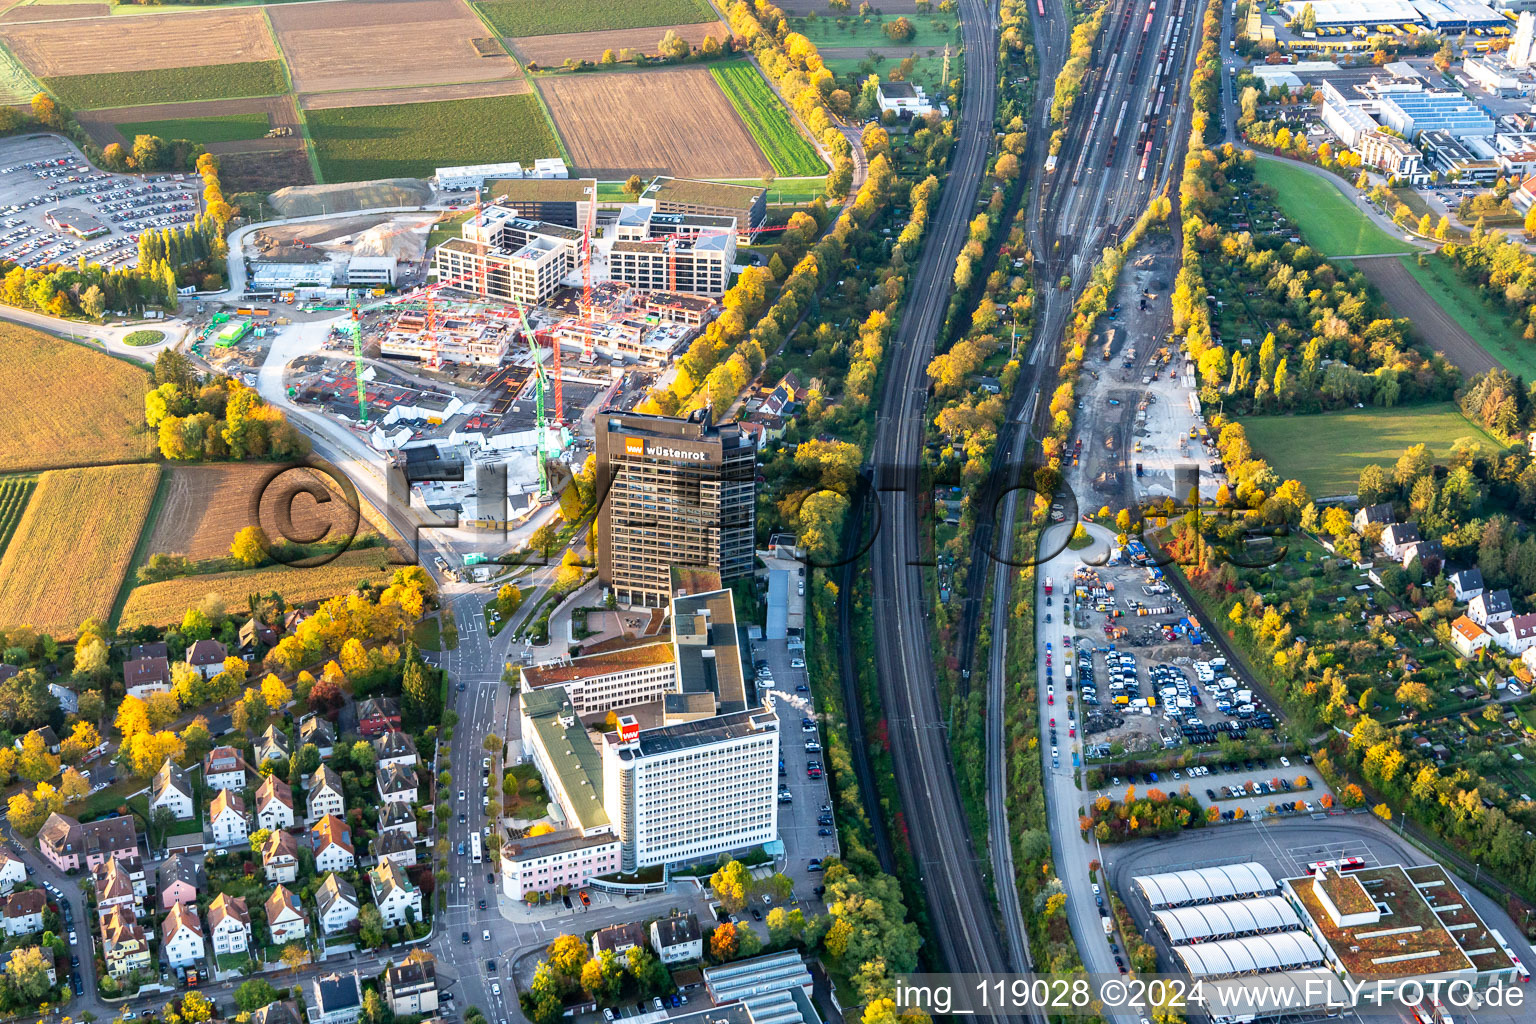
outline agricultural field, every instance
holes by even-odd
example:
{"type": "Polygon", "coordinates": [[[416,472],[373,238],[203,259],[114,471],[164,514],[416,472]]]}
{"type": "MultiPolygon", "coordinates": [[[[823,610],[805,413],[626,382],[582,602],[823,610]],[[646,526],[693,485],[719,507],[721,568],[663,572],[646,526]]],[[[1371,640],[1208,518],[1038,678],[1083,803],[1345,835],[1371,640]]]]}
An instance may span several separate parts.
{"type": "MultiPolygon", "coordinates": [[[[1449,261],[1437,254],[1431,254],[1422,268],[1413,256],[1400,257],[1401,265],[1460,330],[1454,333],[1464,336],[1494,363],[1527,381],[1536,381],[1536,350],[1497,308],[1486,301],[1476,286],[1464,280],[1449,261]]],[[[1438,349],[1442,349],[1469,377],[1487,367],[1464,364],[1462,353],[1454,350],[1445,340],[1450,332],[1436,331],[1427,339],[1438,349]]],[[[1383,287],[1384,296],[1399,315],[1413,315],[1397,308],[1397,295],[1383,287]]],[[[1415,316],[1415,327],[1429,327],[1415,316]]],[[[1375,268],[1363,263],[1360,268],[1368,273],[1375,268]]]]}
{"type": "Polygon", "coordinates": [[[292,73],[295,90],[307,93],[334,90],[381,89],[494,80],[522,75],[516,63],[500,48],[484,53],[471,42],[486,35],[485,25],[459,0],[351,0],[345,3],[299,4],[275,7],[267,11],[292,73]]]}
{"type": "Polygon", "coordinates": [[[0,555],[2,555],[17,527],[36,483],[35,478],[27,476],[8,476],[0,479],[0,555]]]}
{"type": "Polygon", "coordinates": [[[143,524],[155,494],[160,471],[157,465],[143,464],[49,471],[42,475],[0,563],[0,626],[28,625],[62,639],[72,636],[81,622],[89,618],[107,619],[127,572],[143,524]]]}
{"type": "Polygon", "coordinates": [[[533,92],[528,80],[522,77],[488,82],[477,82],[454,85],[381,89],[348,90],[300,94],[299,101],[305,111],[314,110],[419,103],[423,104],[462,99],[473,99],[526,94],[533,92]]]}
{"type": "MultiPolygon", "coordinates": [[[[832,19],[850,16],[847,11],[838,10],[826,0],[783,0],[775,5],[789,17],[805,16],[814,13],[819,17],[832,19]]],[[[881,0],[878,7],[882,14],[891,17],[904,15],[915,20],[914,16],[920,13],[916,0],[881,0]]],[[[933,4],[929,9],[936,8],[938,4],[933,4]]]]}
{"type": "Polygon", "coordinates": [[[1316,497],[1354,493],[1360,470],[1369,464],[1393,465],[1405,449],[1425,442],[1437,458],[1445,460],[1457,439],[1470,438],[1489,451],[1500,451],[1501,445],[1479,427],[1467,420],[1451,402],[1391,408],[1375,408],[1299,416],[1264,416],[1245,418],[1242,422],[1253,450],[1267,461],[1282,479],[1298,479],[1316,497]]]}
{"type": "Polygon", "coordinates": [[[112,5],[105,3],[48,2],[46,3],[23,4],[13,7],[0,17],[0,22],[17,22],[60,19],[65,18],[86,18],[105,17],[111,15],[112,5]]]}
{"type": "Polygon", "coordinates": [[[692,24],[660,25],[655,27],[544,35],[514,39],[512,43],[519,58],[526,63],[549,67],[559,66],[568,58],[597,62],[606,49],[612,49],[616,55],[626,48],[650,55],[657,54],[658,44],[669,29],[696,48],[710,35],[722,43],[731,36],[728,27],[717,20],[692,24]]]}
{"type": "Polygon", "coordinates": [[[718,16],[705,0],[649,0],[645,3],[618,4],[608,0],[491,0],[476,4],[478,12],[503,36],[510,38],[697,23],[713,19],[718,16]]]}
{"type": "Polygon", "coordinates": [[[0,47],[0,104],[16,104],[28,102],[39,90],[38,84],[19,62],[0,47]]]}
{"type": "Polygon", "coordinates": [[[1279,205],[1295,224],[1308,245],[1329,258],[1377,254],[1415,252],[1415,247],[1379,227],[1341,191],[1342,182],[1335,184],[1320,174],[1277,160],[1259,157],[1255,162],[1255,180],[1276,190],[1279,205]]]}
{"type": "Polygon", "coordinates": [[[328,182],[359,181],[391,177],[429,177],[437,166],[513,160],[528,164],[538,158],[559,156],[559,148],[535,96],[524,94],[480,99],[314,110],[306,118],[324,179],[328,182]]]}
{"type": "Polygon", "coordinates": [[[145,393],[149,390],[149,375],[140,367],[79,345],[12,324],[0,324],[0,380],[7,382],[6,429],[0,432],[0,466],[11,472],[85,465],[99,465],[148,460],[153,456],[155,441],[143,423],[145,393]]]}
{"type": "Polygon", "coordinates": [[[362,581],[385,579],[393,570],[385,547],[375,547],[346,552],[323,566],[308,568],[273,566],[260,569],[188,576],[136,587],[129,593],[119,620],[120,628],[133,628],[144,624],[165,625],[180,621],[187,608],[196,605],[210,594],[218,595],[232,607],[241,604],[248,594],[276,591],[284,595],[290,604],[306,603],[346,593],[362,581]]]}
{"type": "Polygon", "coordinates": [[[167,470],[168,478],[160,509],[144,550],[145,554],[181,554],[194,561],[227,558],[236,531],[258,523],[271,539],[333,537],[372,532],[346,502],[346,496],[327,475],[304,468],[246,464],[172,467],[167,470]],[[279,525],[278,510],[286,506],[292,509],[292,527],[285,530],[279,525]],[[321,504],[309,488],[322,488],[333,500],[321,504]]]}
{"type": "Polygon", "coordinates": [[[772,165],[775,174],[790,176],[813,175],[826,168],[815,148],[800,130],[790,113],[752,64],[732,64],[710,68],[712,75],[772,165]]]}
{"type": "MultiPolygon", "coordinates": [[[[672,70],[605,73],[550,77],[539,85],[571,157],[574,173],[620,180],[631,173],[713,178],[759,176],[772,168],[707,68],[695,67],[672,70]]],[[[740,67],[755,76],[755,70],[744,64],[740,67]]]]}
{"type": "Polygon", "coordinates": [[[26,68],[39,78],[47,78],[180,68],[192,65],[225,65],[278,60],[279,56],[261,9],[252,7],[146,15],[129,18],[96,18],[46,22],[0,23],[0,37],[26,68]]]}
{"type": "Polygon", "coordinates": [[[128,72],[72,75],[46,78],[44,83],[66,106],[77,109],[129,107],[161,103],[182,103],[229,98],[274,96],[287,91],[287,82],[281,60],[259,62],[179,67],[128,72]]]}
{"type": "Polygon", "coordinates": [[[154,135],[166,139],[185,139],[204,144],[262,139],[270,127],[270,120],[265,112],[246,112],[167,120],[128,122],[119,124],[116,129],[129,140],[140,134],[154,135]]]}

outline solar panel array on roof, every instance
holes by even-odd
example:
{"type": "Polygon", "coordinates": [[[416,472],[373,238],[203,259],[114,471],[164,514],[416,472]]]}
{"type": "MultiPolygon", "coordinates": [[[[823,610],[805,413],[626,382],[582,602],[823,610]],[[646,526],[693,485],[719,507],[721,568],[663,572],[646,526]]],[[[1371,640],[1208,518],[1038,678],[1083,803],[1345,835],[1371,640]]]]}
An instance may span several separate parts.
{"type": "Polygon", "coordinates": [[[1135,880],[1153,910],[1167,907],[1182,907],[1197,903],[1209,903],[1241,897],[1279,895],[1280,888],[1267,867],[1251,862],[1241,864],[1222,864],[1215,867],[1197,868],[1154,875],[1138,875],[1135,880]]]}
{"type": "Polygon", "coordinates": [[[1281,932],[1176,947],[1172,950],[1183,962],[1189,974],[1199,977],[1236,975],[1319,966],[1325,963],[1324,954],[1314,939],[1304,932],[1281,932]]]}
{"type": "Polygon", "coordinates": [[[1172,944],[1195,942],[1301,928],[1302,923],[1296,912],[1284,898],[1279,896],[1267,896],[1258,898],[1156,910],[1154,916],[1172,944]]]}

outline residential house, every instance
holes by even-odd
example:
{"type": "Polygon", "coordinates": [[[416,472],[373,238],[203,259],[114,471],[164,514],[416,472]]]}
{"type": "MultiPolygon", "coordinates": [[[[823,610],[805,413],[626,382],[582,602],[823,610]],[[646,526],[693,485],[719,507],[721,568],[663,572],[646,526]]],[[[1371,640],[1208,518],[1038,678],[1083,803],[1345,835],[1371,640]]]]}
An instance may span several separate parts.
{"type": "Polygon", "coordinates": [[[150,789],[149,807],[151,814],[162,807],[169,810],[179,822],[190,820],[195,816],[195,807],[192,787],[183,770],[168,758],[153,778],[150,789]]]}
{"type": "Polygon", "coordinates": [[[328,815],[344,815],[346,806],[342,780],[338,772],[323,764],[312,776],[307,798],[306,824],[313,824],[328,815]]]}
{"type": "Polygon", "coordinates": [[[334,973],[313,978],[309,1002],[309,1024],[356,1024],[361,1014],[361,992],[358,974],[354,971],[345,975],[334,973]]]}
{"type": "Polygon", "coordinates": [[[212,748],[205,760],[205,780],[210,789],[231,789],[238,790],[247,788],[258,775],[245,760],[240,751],[230,745],[212,748]]]}
{"type": "Polygon", "coordinates": [[[355,888],[337,873],[333,872],[328,875],[315,894],[318,921],[323,934],[329,936],[346,931],[352,923],[358,919],[360,907],[355,888]]]}
{"type": "Polygon", "coordinates": [[[41,889],[29,889],[10,894],[4,901],[3,922],[5,935],[10,939],[43,931],[43,917],[47,902],[47,893],[41,889]]]}
{"type": "Polygon", "coordinates": [[[0,663],[0,683],[6,682],[20,674],[20,667],[6,663],[0,663]]]}
{"type": "Polygon", "coordinates": [[[83,867],[92,870],[109,858],[137,857],[139,849],[132,816],[118,816],[82,824],[78,820],[55,812],[45,822],[38,835],[40,852],[60,871],[71,872],[83,867]]]}
{"type": "Polygon", "coordinates": [[[34,735],[38,736],[42,743],[44,749],[50,753],[57,754],[60,746],[58,738],[51,726],[45,725],[31,731],[14,741],[14,748],[18,751],[23,750],[27,740],[34,735]]]}
{"type": "Polygon", "coordinates": [[[297,897],[285,886],[280,884],[274,890],[264,904],[269,933],[273,944],[282,944],[290,941],[304,939],[307,935],[307,919],[303,913],[297,897]]]}
{"type": "Polygon", "coordinates": [[[1401,549],[1400,562],[1405,569],[1411,567],[1415,561],[1422,561],[1427,575],[1431,576],[1438,572],[1440,564],[1443,560],[1443,548],[1440,540],[1422,540],[1404,545],[1401,549]]]}
{"type": "Polygon", "coordinates": [[[603,951],[610,950],[616,955],[621,957],[631,948],[645,945],[646,939],[645,929],[642,925],[634,923],[619,923],[600,929],[593,933],[591,941],[594,957],[600,956],[603,951]]]}
{"type": "Polygon", "coordinates": [[[1491,624],[1487,628],[1493,642],[1511,655],[1519,655],[1536,645],[1536,614],[1522,614],[1491,624]]]}
{"type": "Polygon", "coordinates": [[[1412,523],[1395,523],[1387,526],[1382,533],[1381,544],[1384,554],[1394,560],[1399,560],[1405,547],[1422,539],[1416,525],[1412,523]]]}
{"type": "Polygon", "coordinates": [[[253,616],[242,625],[238,634],[241,653],[249,657],[255,655],[258,650],[269,649],[277,645],[279,638],[277,630],[253,616]]]}
{"type": "Polygon", "coordinates": [[[1494,623],[1509,619],[1513,614],[1512,603],[1508,589],[1493,590],[1486,590],[1470,600],[1466,615],[1485,629],[1494,623]]]}
{"type": "Polygon", "coordinates": [[[343,871],[355,868],[356,862],[351,830],[340,817],[328,814],[310,828],[310,837],[315,855],[315,864],[317,871],[343,871]]]}
{"type": "Polygon", "coordinates": [[[124,905],[113,909],[102,921],[102,952],[108,973],[114,978],[120,980],[128,977],[136,971],[147,972],[151,969],[151,957],[148,940],[144,929],[138,923],[133,911],[124,905]]]}
{"type": "Polygon", "coordinates": [[[673,914],[652,922],[650,928],[651,945],[661,962],[668,965],[677,963],[702,960],[703,954],[703,940],[697,917],[693,914],[673,914]]]}
{"type": "Polygon", "coordinates": [[[211,902],[208,914],[208,927],[215,955],[248,952],[252,940],[251,920],[246,900],[242,897],[231,896],[222,892],[211,902]]]}
{"type": "Polygon", "coordinates": [[[188,854],[176,853],[165,859],[158,868],[158,898],[162,909],[171,909],[175,903],[195,904],[201,891],[207,884],[201,865],[188,854]]]}
{"type": "Polygon", "coordinates": [[[379,768],[396,764],[409,767],[418,764],[418,757],[415,745],[410,735],[400,730],[390,730],[372,741],[376,756],[376,761],[379,768]]]}
{"type": "Polygon", "coordinates": [[[300,1014],[296,1003],[290,1000],[284,1000],[269,1004],[251,1013],[248,1024],[306,1024],[300,1014]]]}
{"type": "Polygon", "coordinates": [[[258,828],[275,831],[293,827],[295,823],[294,804],[292,789],[286,782],[274,776],[267,777],[256,793],[256,811],[258,828]]]}
{"type": "Polygon", "coordinates": [[[934,106],[925,93],[922,87],[906,81],[892,81],[879,84],[876,93],[877,103],[882,114],[890,112],[903,119],[929,114],[934,110],[934,106]]]}
{"type": "Polygon", "coordinates": [[[359,732],[366,738],[373,738],[391,730],[398,730],[402,724],[398,704],[392,699],[387,697],[367,698],[359,704],[357,710],[359,732]]]}
{"type": "Polygon", "coordinates": [[[202,925],[195,905],[175,903],[161,925],[161,964],[166,967],[188,967],[197,965],[207,954],[202,925]]]}
{"type": "Polygon", "coordinates": [[[143,894],[137,890],[126,867],[117,858],[111,858],[93,871],[93,884],[99,918],[104,919],[119,906],[126,907],[136,915],[142,911],[143,894]]]}
{"type": "Polygon", "coordinates": [[[222,847],[245,843],[248,838],[249,830],[244,800],[240,793],[232,789],[219,791],[210,804],[210,819],[215,845],[222,847]]]}
{"type": "Polygon", "coordinates": [[[324,718],[312,714],[300,722],[300,745],[309,744],[316,746],[322,759],[328,759],[333,756],[336,737],[335,727],[324,718]]]}
{"type": "Polygon", "coordinates": [[[418,787],[415,768],[396,764],[390,764],[379,769],[376,775],[378,792],[383,803],[401,803],[414,804],[418,798],[418,787]]]}
{"type": "Polygon", "coordinates": [[[438,1010],[438,989],[435,970],[435,958],[423,951],[413,952],[405,962],[386,969],[383,984],[384,993],[395,1016],[417,1016],[433,1014],[438,1010]]]}
{"type": "Polygon", "coordinates": [[[372,853],[380,862],[390,860],[402,867],[414,866],[417,862],[416,841],[401,829],[392,829],[387,831],[381,831],[373,841],[370,848],[372,853]]]}
{"type": "Polygon", "coordinates": [[[1362,507],[1356,511],[1353,517],[1353,525],[1356,532],[1363,531],[1366,526],[1373,524],[1389,524],[1393,515],[1393,508],[1391,503],[1383,502],[1372,505],[1362,507]]]}
{"type": "Polygon", "coordinates": [[[1474,657],[1477,652],[1489,646],[1492,638],[1489,633],[1465,615],[1461,615],[1452,623],[1450,629],[1452,647],[1465,658],[1474,657]]]}
{"type": "Polygon", "coordinates": [[[284,761],[290,759],[291,755],[290,743],[286,733],[274,723],[269,725],[254,747],[254,757],[258,767],[267,761],[284,761]]]}
{"type": "Polygon", "coordinates": [[[422,899],[420,889],[410,883],[403,869],[391,860],[386,860],[369,872],[373,897],[386,926],[393,927],[405,923],[420,920],[422,915],[422,899]]]}
{"type": "Polygon", "coordinates": [[[1481,570],[1475,567],[1470,569],[1460,571],[1450,574],[1449,582],[1456,601],[1467,602],[1483,593],[1485,586],[1481,570]]]}
{"type": "Polygon", "coordinates": [[[298,861],[297,856],[297,841],[293,834],[283,831],[273,831],[262,847],[262,859],[266,881],[281,883],[292,883],[296,881],[298,861]]]}
{"type": "Polygon", "coordinates": [[[224,664],[229,655],[226,646],[217,640],[208,639],[196,641],[188,648],[185,661],[205,679],[210,679],[224,671],[224,664]]]}
{"type": "Polygon", "coordinates": [[[378,812],[377,826],[381,835],[389,831],[402,831],[414,839],[418,837],[418,829],[415,811],[410,805],[401,803],[381,805],[378,812]]]}
{"type": "Polygon", "coordinates": [[[27,876],[25,863],[5,849],[0,849],[0,894],[8,894],[13,890],[15,885],[26,880],[27,876]]]}
{"type": "Polygon", "coordinates": [[[145,699],[152,693],[169,691],[171,687],[171,672],[168,659],[163,655],[139,658],[124,662],[124,684],[127,695],[145,699]]]}

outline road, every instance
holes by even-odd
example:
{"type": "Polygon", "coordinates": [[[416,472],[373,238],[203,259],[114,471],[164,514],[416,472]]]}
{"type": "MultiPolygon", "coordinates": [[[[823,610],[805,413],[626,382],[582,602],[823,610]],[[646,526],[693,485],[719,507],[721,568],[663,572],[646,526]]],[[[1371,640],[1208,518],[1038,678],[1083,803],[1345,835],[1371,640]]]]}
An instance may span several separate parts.
{"type": "Polygon", "coordinates": [[[915,469],[922,456],[926,386],[924,375],[943,316],[954,264],[962,244],[992,137],[997,85],[994,27],[989,10],[980,0],[961,0],[961,27],[965,48],[965,78],[956,145],[938,209],[916,273],[884,389],[873,454],[875,487],[882,522],[872,550],[874,627],[883,640],[876,647],[877,668],[902,806],[910,826],[911,843],[925,887],[936,942],[933,960],[956,972],[1021,970],[1002,942],[954,780],[929,650],[915,508],[915,469]]]}

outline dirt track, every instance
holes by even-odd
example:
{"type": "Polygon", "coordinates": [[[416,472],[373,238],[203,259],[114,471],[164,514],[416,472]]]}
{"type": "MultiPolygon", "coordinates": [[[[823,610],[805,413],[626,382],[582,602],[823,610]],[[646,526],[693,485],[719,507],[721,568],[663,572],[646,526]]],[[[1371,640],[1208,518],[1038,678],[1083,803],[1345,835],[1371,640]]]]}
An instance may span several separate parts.
{"type": "Polygon", "coordinates": [[[660,41],[669,29],[694,46],[700,45],[707,34],[723,43],[730,35],[728,28],[719,21],[703,23],[618,30],[560,34],[521,38],[510,40],[518,55],[526,63],[536,63],[544,67],[558,66],[567,58],[599,60],[605,49],[611,49],[617,54],[626,47],[650,55],[655,54],[660,41]]]}
{"type": "Polygon", "coordinates": [[[108,73],[273,60],[279,57],[259,7],[208,11],[189,10],[173,14],[0,24],[0,35],[23,64],[38,77],[108,73]]]}
{"type": "Polygon", "coordinates": [[[1469,378],[1497,367],[1496,361],[1453,319],[1428,294],[1397,257],[1357,258],[1351,261],[1382,293],[1395,315],[1409,319],[1416,334],[1435,350],[1441,352],[1469,378]]]}

